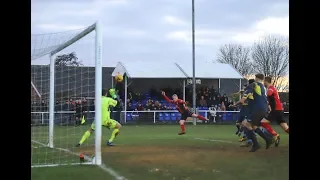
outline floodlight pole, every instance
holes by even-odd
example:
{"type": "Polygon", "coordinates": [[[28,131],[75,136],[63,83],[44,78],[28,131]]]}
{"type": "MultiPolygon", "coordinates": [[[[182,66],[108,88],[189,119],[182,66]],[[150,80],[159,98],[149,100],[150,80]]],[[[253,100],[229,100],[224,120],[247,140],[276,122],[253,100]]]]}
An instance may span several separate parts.
{"type": "MultiPolygon", "coordinates": [[[[193,76],[193,80],[192,78],[193,86],[193,110],[196,114],[196,87],[195,70],[195,16],[194,18],[195,14],[195,9],[194,0],[192,0],[192,60],[193,76]]],[[[193,124],[196,125],[196,118],[193,118],[193,124]]]]}

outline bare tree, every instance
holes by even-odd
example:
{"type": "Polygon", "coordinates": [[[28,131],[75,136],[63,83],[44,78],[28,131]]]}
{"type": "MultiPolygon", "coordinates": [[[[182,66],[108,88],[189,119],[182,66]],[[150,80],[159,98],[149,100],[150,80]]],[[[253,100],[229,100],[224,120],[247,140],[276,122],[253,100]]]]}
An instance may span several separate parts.
{"type": "Polygon", "coordinates": [[[281,77],[277,79],[277,85],[276,87],[279,92],[289,92],[289,81],[288,77],[281,77]]]}
{"type": "Polygon", "coordinates": [[[288,73],[289,65],[289,54],[288,39],[283,37],[275,36],[267,36],[254,43],[252,49],[251,53],[253,62],[254,72],[257,73],[262,73],[266,76],[271,76],[273,80],[273,85],[277,88],[282,86],[281,78],[285,77],[288,73]]]}
{"type": "Polygon", "coordinates": [[[78,57],[77,57],[75,52],[71,52],[73,53],[58,55],[55,60],[55,65],[58,66],[76,66],[74,67],[82,66],[81,60],[80,62],[78,59],[78,57]]]}
{"type": "Polygon", "coordinates": [[[219,53],[217,58],[217,62],[228,64],[229,64],[239,71],[239,73],[245,77],[249,76],[252,72],[252,66],[250,58],[250,49],[242,46],[243,45],[237,44],[227,44],[221,47],[220,46],[219,53]]]}

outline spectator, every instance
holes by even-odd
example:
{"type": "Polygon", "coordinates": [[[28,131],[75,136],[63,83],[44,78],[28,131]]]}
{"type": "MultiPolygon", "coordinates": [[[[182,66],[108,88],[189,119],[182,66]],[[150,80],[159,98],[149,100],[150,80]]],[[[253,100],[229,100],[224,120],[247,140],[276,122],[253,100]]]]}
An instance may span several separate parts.
{"type": "Polygon", "coordinates": [[[207,107],[207,102],[204,97],[205,96],[201,96],[200,102],[200,106],[205,107],[207,107]]]}
{"type": "Polygon", "coordinates": [[[221,102],[225,102],[224,103],[228,102],[228,98],[226,94],[223,94],[222,98],[221,96],[221,102]]]}
{"type": "Polygon", "coordinates": [[[207,87],[205,87],[203,94],[205,100],[208,100],[209,98],[209,88],[207,87]]]}
{"type": "Polygon", "coordinates": [[[162,108],[160,106],[162,105],[158,102],[160,101],[155,101],[154,106],[154,110],[160,110],[162,108]]]}
{"type": "Polygon", "coordinates": [[[134,110],[131,103],[128,103],[127,110],[130,111],[134,111],[134,110]]]}
{"type": "Polygon", "coordinates": [[[57,111],[61,111],[62,110],[62,106],[58,100],[57,100],[55,104],[55,109],[53,110],[57,111]]]}
{"type": "Polygon", "coordinates": [[[139,102],[136,108],[137,111],[143,111],[144,109],[141,103],[139,102]]]}
{"type": "Polygon", "coordinates": [[[224,102],[222,100],[221,105],[221,111],[226,111],[226,107],[224,102]]]}
{"type": "Polygon", "coordinates": [[[127,102],[132,102],[133,97],[131,92],[129,92],[127,98],[128,96],[127,102]]]}
{"type": "Polygon", "coordinates": [[[161,110],[167,110],[167,106],[163,106],[162,105],[161,110]]]}

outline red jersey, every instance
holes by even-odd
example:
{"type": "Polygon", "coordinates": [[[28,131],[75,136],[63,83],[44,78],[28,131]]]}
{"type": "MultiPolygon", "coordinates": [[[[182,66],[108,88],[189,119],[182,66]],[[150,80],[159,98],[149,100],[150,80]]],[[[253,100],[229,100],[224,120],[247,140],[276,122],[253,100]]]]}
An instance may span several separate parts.
{"type": "Polygon", "coordinates": [[[170,103],[175,105],[176,109],[181,113],[183,113],[188,110],[185,106],[186,102],[180,99],[179,99],[176,101],[170,100],[165,94],[164,96],[165,100],[170,103]]]}
{"type": "Polygon", "coordinates": [[[281,102],[278,92],[275,87],[271,85],[272,86],[269,86],[267,93],[267,95],[270,107],[271,107],[271,111],[279,111],[283,110],[282,102],[281,102]]]}

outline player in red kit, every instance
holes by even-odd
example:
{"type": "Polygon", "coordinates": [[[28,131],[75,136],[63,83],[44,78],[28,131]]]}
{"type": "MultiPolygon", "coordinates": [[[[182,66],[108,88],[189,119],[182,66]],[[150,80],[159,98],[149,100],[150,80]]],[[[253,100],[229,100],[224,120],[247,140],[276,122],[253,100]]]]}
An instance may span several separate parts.
{"type": "Polygon", "coordinates": [[[273,130],[269,124],[270,122],[275,121],[277,122],[286,133],[289,133],[289,129],[288,125],[285,120],[283,114],[284,116],[284,110],[278,92],[271,82],[272,82],[272,78],[270,77],[265,77],[264,84],[267,89],[267,95],[270,108],[270,110],[269,114],[267,118],[262,120],[261,123],[264,128],[271,134],[276,138],[275,144],[276,148],[279,145],[280,141],[280,136],[273,130]]]}
{"type": "Polygon", "coordinates": [[[182,135],[186,133],[185,129],[185,125],[184,125],[187,118],[190,117],[198,118],[199,119],[205,121],[210,120],[200,115],[193,113],[185,106],[186,104],[186,102],[178,98],[178,97],[175,93],[172,97],[172,100],[167,97],[164,91],[162,91],[162,94],[167,102],[168,102],[175,105],[176,109],[181,113],[181,120],[179,121],[181,129],[181,132],[177,134],[180,135],[182,135]]]}

